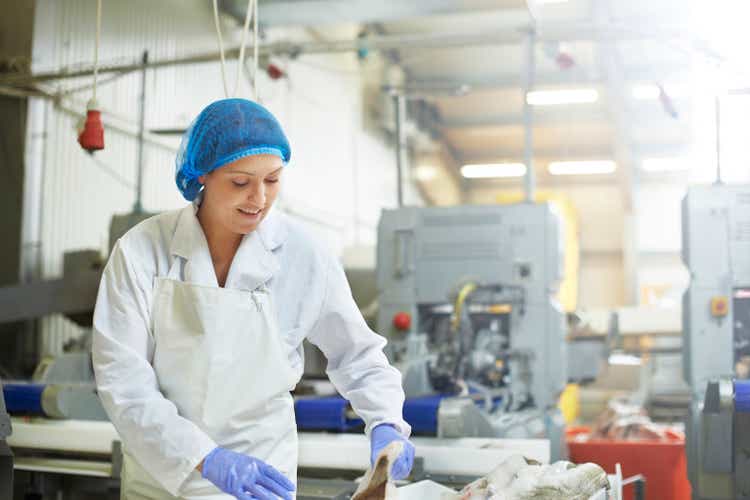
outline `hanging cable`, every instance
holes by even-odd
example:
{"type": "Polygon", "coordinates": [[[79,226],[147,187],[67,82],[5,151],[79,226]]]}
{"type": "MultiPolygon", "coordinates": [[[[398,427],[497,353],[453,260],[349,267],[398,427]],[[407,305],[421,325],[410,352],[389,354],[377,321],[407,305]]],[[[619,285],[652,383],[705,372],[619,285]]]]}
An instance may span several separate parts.
{"type": "MultiPolygon", "coordinates": [[[[257,81],[259,62],[258,32],[258,0],[255,0],[253,8],[253,24],[253,36],[254,58],[253,87],[254,96],[254,100],[258,101],[258,88],[257,81]]],[[[239,77],[239,71],[238,73],[238,79],[239,77]]]]}
{"type": "Polygon", "coordinates": [[[82,148],[90,153],[104,148],[104,131],[101,119],[101,114],[97,100],[98,62],[98,56],[101,34],[101,26],[102,4],[101,0],[97,0],[96,25],[96,31],[94,51],[94,66],[92,92],[92,96],[87,105],[86,119],[78,126],[78,141],[82,148]]]}
{"type": "MultiPolygon", "coordinates": [[[[257,1],[253,0],[248,0],[248,4],[247,9],[245,20],[243,25],[243,29],[239,57],[239,64],[242,64],[244,60],[244,50],[245,52],[247,34],[249,27],[250,16],[252,15],[253,7],[254,4],[257,5],[257,1]]],[[[239,86],[240,76],[241,72],[240,67],[238,67],[232,96],[236,95],[239,86]]],[[[257,60],[257,52],[255,56],[257,60]]]]}
{"type": "MultiPolygon", "coordinates": [[[[238,67],[236,78],[232,93],[230,94],[227,84],[223,38],[219,21],[218,8],[218,0],[213,0],[213,6],[215,26],[219,45],[221,66],[221,73],[225,96],[228,98],[236,95],[239,86],[241,67],[238,67]]],[[[247,39],[247,33],[251,16],[255,10],[255,28],[254,32],[255,64],[256,69],[255,73],[257,74],[257,3],[252,0],[248,0],[248,4],[244,23],[239,55],[239,64],[243,64],[245,48],[247,39]]],[[[257,88],[255,94],[257,100],[257,88]]]]}
{"type": "Polygon", "coordinates": [[[101,26],[101,18],[102,4],[101,0],[97,0],[96,34],[95,44],[94,63],[94,73],[93,84],[92,97],[93,101],[96,101],[97,95],[98,66],[98,54],[100,42],[101,26]]]}
{"type": "Polygon", "coordinates": [[[222,35],[219,23],[218,9],[217,0],[213,0],[213,6],[215,26],[217,34],[218,41],[220,54],[220,62],[222,79],[224,90],[225,97],[229,97],[227,85],[226,81],[225,68],[225,60],[223,42],[222,35]]]}

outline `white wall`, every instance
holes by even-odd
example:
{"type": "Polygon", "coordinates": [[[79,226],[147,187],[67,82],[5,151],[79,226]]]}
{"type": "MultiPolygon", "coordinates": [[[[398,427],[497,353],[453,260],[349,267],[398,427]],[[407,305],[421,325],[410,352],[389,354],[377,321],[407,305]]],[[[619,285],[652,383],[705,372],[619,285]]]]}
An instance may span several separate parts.
{"type": "MultiPolygon", "coordinates": [[[[578,305],[580,309],[611,307],[622,305],[625,301],[623,260],[622,256],[624,227],[623,223],[624,205],[618,186],[600,183],[571,183],[548,185],[540,184],[537,189],[553,191],[565,195],[573,204],[579,216],[579,233],[580,255],[578,305]]],[[[498,194],[511,191],[518,192],[522,187],[522,180],[515,182],[500,182],[488,181],[472,182],[469,197],[471,203],[491,204],[496,202],[498,194]]]]}
{"type": "MultiPolygon", "coordinates": [[[[261,92],[260,100],[275,113],[285,128],[293,148],[292,160],[285,176],[280,206],[312,223],[338,252],[351,245],[374,245],[376,228],[381,208],[394,208],[397,201],[395,153],[389,140],[379,131],[365,129],[365,104],[362,93],[362,78],[358,72],[356,59],[352,54],[328,56],[306,56],[302,60],[283,63],[290,80],[268,84],[267,91],[261,92]]],[[[421,199],[405,175],[405,203],[422,204],[421,199]]]]}
{"type": "MultiPolygon", "coordinates": [[[[579,235],[581,255],[579,273],[579,309],[603,308],[630,305],[626,291],[628,269],[624,258],[624,247],[628,240],[625,207],[621,188],[615,184],[577,182],[572,181],[546,186],[540,183],[538,190],[548,189],[564,194],[574,203],[579,216],[579,235]]],[[[674,307],[680,303],[681,296],[689,281],[689,275],[681,259],[681,201],[688,187],[687,178],[662,177],[643,178],[634,186],[633,221],[635,243],[634,280],[637,287],[635,295],[638,303],[674,307]]],[[[521,182],[488,182],[472,183],[470,197],[471,203],[493,203],[500,192],[521,189],[521,182]]]]}
{"type": "MultiPolygon", "coordinates": [[[[290,78],[276,82],[261,77],[260,100],[276,113],[290,138],[293,154],[282,188],[280,207],[306,220],[339,254],[349,245],[374,243],[379,210],[396,204],[395,157],[392,146],[378,131],[364,129],[362,79],[353,55],[302,57],[297,61],[280,61],[290,78]]],[[[55,278],[61,273],[63,251],[92,247],[106,251],[109,220],[113,214],[128,212],[133,206],[136,153],[135,129],[141,74],[135,73],[106,84],[107,75],[100,75],[99,102],[105,113],[105,149],[91,157],[77,146],[75,124],[90,95],[89,91],[77,92],[56,106],[49,102],[32,101],[31,106],[44,109],[30,128],[45,130],[41,140],[41,208],[24,216],[38,218],[38,234],[27,235],[27,247],[41,244],[41,276],[55,278]]],[[[210,2],[197,0],[156,2],[115,0],[103,2],[102,39],[99,57],[102,63],[135,62],[147,48],[151,61],[217,50],[210,2]]],[[[33,71],[53,71],[93,61],[95,2],[84,0],[37,0],[33,71]]],[[[206,104],[223,96],[218,62],[150,70],[147,75],[146,128],[185,127],[206,104]]],[[[172,209],[185,205],[174,184],[174,156],[178,138],[150,137],[146,145],[143,206],[148,212],[172,209]]],[[[62,340],[77,332],[59,317],[44,320],[45,349],[52,353],[59,351],[62,340]]],[[[225,44],[232,46],[240,40],[236,29],[232,34],[232,23],[225,23],[225,44]]],[[[51,91],[89,84],[89,78],[63,82],[51,91]]],[[[420,205],[421,199],[407,180],[406,201],[420,205]]],[[[233,83],[237,61],[228,61],[227,76],[233,83]]],[[[243,82],[238,96],[251,97],[249,84],[243,82]]],[[[366,74],[379,79],[378,72],[366,74]]],[[[272,32],[271,38],[285,34],[272,32]]]]}
{"type": "Polygon", "coordinates": [[[637,248],[637,282],[641,291],[639,299],[650,305],[676,306],[680,304],[682,293],[689,283],[689,274],[681,259],[682,233],[681,202],[688,188],[687,183],[674,180],[647,180],[640,182],[635,194],[635,205],[637,248]]]}

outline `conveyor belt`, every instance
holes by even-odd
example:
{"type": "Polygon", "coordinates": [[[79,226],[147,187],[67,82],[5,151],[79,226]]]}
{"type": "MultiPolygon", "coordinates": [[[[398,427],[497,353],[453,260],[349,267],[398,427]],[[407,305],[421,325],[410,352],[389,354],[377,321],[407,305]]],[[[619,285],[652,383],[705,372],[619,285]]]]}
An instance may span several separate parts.
{"type": "Polygon", "coordinates": [[[735,380],[734,383],[735,397],[734,395],[735,403],[735,411],[739,413],[750,413],[750,380],[735,380]]]}
{"type": "MultiPolygon", "coordinates": [[[[354,414],[348,401],[341,397],[300,398],[295,401],[295,408],[298,430],[322,430],[344,432],[363,427],[364,422],[354,414]]],[[[43,395],[46,388],[45,384],[15,383],[2,386],[9,413],[16,415],[49,416],[43,405],[43,395]]],[[[437,413],[440,403],[444,396],[436,395],[407,399],[404,408],[404,417],[412,426],[414,432],[422,434],[434,434],[437,430],[437,413]]]]}
{"type": "Polygon", "coordinates": [[[447,396],[439,395],[431,395],[422,397],[410,398],[405,401],[403,412],[404,418],[411,426],[414,433],[435,435],[437,433],[438,411],[441,401],[447,396]]]}
{"type": "Polygon", "coordinates": [[[350,406],[348,401],[340,397],[326,397],[322,398],[313,397],[309,398],[300,398],[295,401],[295,411],[298,430],[326,430],[343,432],[363,426],[364,422],[359,418],[353,417],[351,411],[350,406]]]}
{"type": "Polygon", "coordinates": [[[16,415],[24,414],[25,415],[44,416],[44,412],[42,406],[42,395],[46,386],[45,384],[17,383],[5,383],[3,386],[3,393],[8,413],[16,415]]]}
{"type": "MultiPolygon", "coordinates": [[[[296,399],[295,406],[298,430],[322,430],[344,432],[363,426],[364,422],[353,414],[348,401],[341,397],[334,397],[316,398],[312,397],[296,399]]],[[[405,401],[403,412],[404,418],[411,426],[413,433],[433,435],[437,433],[437,414],[442,399],[452,396],[438,395],[430,395],[421,397],[410,398],[405,401]]]]}
{"type": "Polygon", "coordinates": [[[98,397],[94,383],[60,384],[53,383],[41,384],[19,382],[5,385],[3,391],[7,405],[8,413],[15,415],[36,416],[43,416],[51,418],[69,418],[95,420],[106,420],[107,416],[98,397]]]}

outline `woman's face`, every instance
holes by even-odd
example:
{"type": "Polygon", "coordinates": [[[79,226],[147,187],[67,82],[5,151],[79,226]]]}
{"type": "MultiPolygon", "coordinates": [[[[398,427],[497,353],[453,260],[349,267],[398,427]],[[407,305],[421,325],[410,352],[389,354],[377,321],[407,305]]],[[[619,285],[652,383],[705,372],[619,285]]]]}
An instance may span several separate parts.
{"type": "Polygon", "coordinates": [[[264,154],[244,157],[200,177],[199,182],[204,185],[203,200],[201,204],[201,211],[207,210],[211,219],[217,221],[233,233],[243,235],[255,230],[268,213],[279,191],[281,174],[283,166],[282,159],[274,155],[264,154]]]}

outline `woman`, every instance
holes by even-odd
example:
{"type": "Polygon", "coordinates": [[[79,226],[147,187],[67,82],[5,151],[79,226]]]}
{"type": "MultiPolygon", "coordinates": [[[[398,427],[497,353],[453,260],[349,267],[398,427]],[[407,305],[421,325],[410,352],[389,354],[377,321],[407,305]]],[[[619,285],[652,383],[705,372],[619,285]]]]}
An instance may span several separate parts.
{"type": "Polygon", "coordinates": [[[262,106],[243,99],[225,99],[205,107],[186,133],[177,158],[176,183],[190,206],[150,218],[129,231],[115,245],[102,278],[94,318],[93,357],[99,395],[122,440],[125,453],[122,476],[122,498],[255,499],[294,498],[297,461],[297,439],[292,390],[303,373],[302,339],[307,338],[327,355],[329,379],[366,422],[365,432],[371,438],[371,460],[391,441],[404,441],[404,451],[392,469],[395,477],[406,477],[411,468],[415,448],[407,440],[411,428],[402,419],[403,394],[400,373],[390,366],[382,351],[385,341],[367,327],[352,298],[345,276],[336,259],[311,241],[303,229],[272,208],[291,149],[276,119],[262,106]]]}

